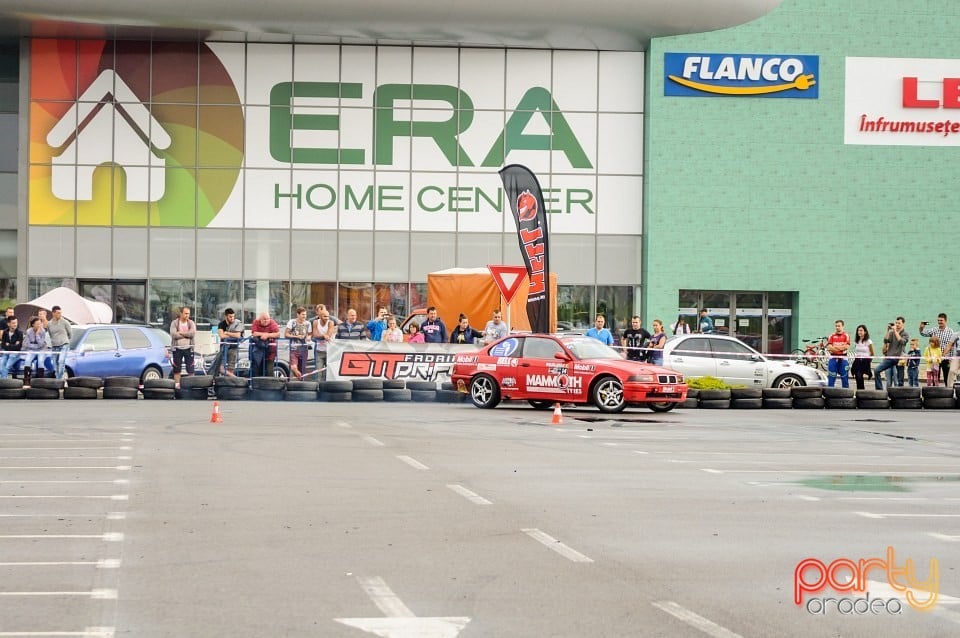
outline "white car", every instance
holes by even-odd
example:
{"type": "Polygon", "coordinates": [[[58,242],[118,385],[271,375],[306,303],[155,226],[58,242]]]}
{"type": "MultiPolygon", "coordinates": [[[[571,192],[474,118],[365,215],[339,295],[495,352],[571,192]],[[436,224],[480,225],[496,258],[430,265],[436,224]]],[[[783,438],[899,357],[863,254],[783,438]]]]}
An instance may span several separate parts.
{"type": "Polygon", "coordinates": [[[759,387],[774,387],[781,388],[810,385],[826,385],[826,376],[822,371],[800,364],[788,357],[778,358],[764,355],[735,338],[721,335],[703,334],[690,334],[669,337],[664,347],[663,366],[682,372],[686,378],[713,376],[732,386],[759,387]]]}

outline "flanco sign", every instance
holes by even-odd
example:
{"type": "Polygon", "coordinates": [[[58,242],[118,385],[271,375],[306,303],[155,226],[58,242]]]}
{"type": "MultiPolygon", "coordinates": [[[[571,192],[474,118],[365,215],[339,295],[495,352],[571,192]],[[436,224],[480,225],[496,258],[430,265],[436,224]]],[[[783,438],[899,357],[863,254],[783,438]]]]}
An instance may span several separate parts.
{"type": "MultiPolygon", "coordinates": [[[[555,232],[639,234],[641,230],[643,91],[623,91],[625,72],[642,79],[643,54],[626,54],[607,63],[597,52],[561,52],[529,52],[366,47],[200,44],[198,86],[184,80],[194,73],[163,74],[170,65],[144,63],[144,52],[126,59],[123,48],[135,44],[101,42],[96,57],[86,54],[92,43],[37,40],[31,65],[31,147],[30,224],[127,225],[502,232],[513,228],[496,169],[511,161],[526,164],[539,174],[555,232]],[[112,135],[110,123],[129,119],[106,115],[138,113],[136,134],[112,135]],[[48,90],[51,74],[80,67],[76,83],[65,77],[60,85],[77,89],[48,90]],[[79,120],[77,104],[92,102],[78,110],[103,115],[79,120]],[[538,66],[522,56],[533,56],[545,64],[538,66]]],[[[147,57],[166,47],[196,52],[196,44],[150,43],[147,57]]]]}

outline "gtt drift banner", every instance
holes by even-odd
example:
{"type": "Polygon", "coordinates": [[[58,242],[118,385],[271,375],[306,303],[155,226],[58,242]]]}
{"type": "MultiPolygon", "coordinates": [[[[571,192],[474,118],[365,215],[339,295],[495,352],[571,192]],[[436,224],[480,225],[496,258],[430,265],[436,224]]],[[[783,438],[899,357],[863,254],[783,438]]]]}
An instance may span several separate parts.
{"type": "Polygon", "coordinates": [[[516,165],[508,165],[499,171],[517,226],[520,248],[528,274],[529,283],[527,313],[532,332],[550,333],[550,314],[551,302],[548,276],[549,270],[548,262],[549,248],[546,218],[546,209],[540,185],[535,175],[526,166],[516,165]]]}
{"type": "Polygon", "coordinates": [[[328,345],[326,380],[350,380],[360,378],[378,378],[388,380],[421,381],[432,381],[438,384],[450,380],[450,373],[458,353],[478,350],[478,345],[392,343],[365,341],[335,340],[328,345]]]}

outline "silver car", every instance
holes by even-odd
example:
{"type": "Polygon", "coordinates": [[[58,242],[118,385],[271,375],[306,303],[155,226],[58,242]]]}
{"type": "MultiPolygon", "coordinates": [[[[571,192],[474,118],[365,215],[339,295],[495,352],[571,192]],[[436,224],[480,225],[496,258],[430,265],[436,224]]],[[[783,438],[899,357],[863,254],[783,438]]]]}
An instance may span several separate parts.
{"type": "Polygon", "coordinates": [[[688,378],[710,376],[717,377],[732,386],[757,387],[777,387],[782,388],[809,385],[826,385],[826,376],[822,371],[797,363],[789,357],[779,358],[764,355],[735,338],[721,335],[703,334],[689,334],[669,337],[664,347],[663,365],[681,372],[688,378]]]}

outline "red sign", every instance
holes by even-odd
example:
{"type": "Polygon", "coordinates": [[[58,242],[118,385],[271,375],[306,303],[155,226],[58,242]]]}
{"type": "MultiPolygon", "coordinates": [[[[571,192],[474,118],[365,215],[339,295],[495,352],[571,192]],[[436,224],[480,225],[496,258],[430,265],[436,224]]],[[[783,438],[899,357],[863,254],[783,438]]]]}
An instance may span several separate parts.
{"type": "Polygon", "coordinates": [[[527,269],[523,266],[489,265],[487,267],[507,304],[509,304],[522,285],[524,278],[527,274],[527,269]]]}

